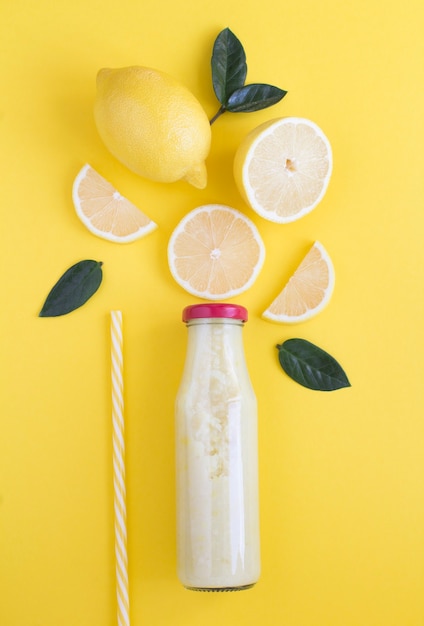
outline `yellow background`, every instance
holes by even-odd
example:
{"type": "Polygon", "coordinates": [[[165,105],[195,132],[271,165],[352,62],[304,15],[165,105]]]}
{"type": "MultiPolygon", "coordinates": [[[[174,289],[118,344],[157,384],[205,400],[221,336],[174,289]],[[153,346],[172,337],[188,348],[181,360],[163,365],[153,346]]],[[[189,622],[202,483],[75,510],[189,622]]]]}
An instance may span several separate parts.
{"type": "Polygon", "coordinates": [[[0,19],[1,278],[0,551],[0,626],[111,626],[116,623],[112,496],[109,337],[109,310],[121,308],[124,318],[128,513],[131,619],[133,626],[185,625],[342,626],[424,626],[424,464],[423,363],[424,346],[423,245],[423,128],[424,10],[421,0],[384,1],[297,0],[193,1],[2,0],[0,19]],[[189,209],[213,201],[243,210],[259,227],[267,249],[266,263],[254,287],[235,300],[249,309],[251,317],[244,331],[246,354],[260,409],[261,528],[263,572],[258,586],[240,594],[198,594],[184,590],[175,575],[173,404],[185,355],[186,331],[180,320],[181,308],[195,300],[174,282],[167,268],[166,245],[173,228],[189,209]],[[145,181],[125,169],[106,150],[95,131],[92,110],[98,68],[143,64],[171,73],[194,92],[211,118],[217,108],[210,77],[210,56],[215,35],[228,25],[247,50],[248,82],[269,82],[288,90],[286,98],[272,109],[250,114],[226,114],[213,125],[208,187],[200,192],[184,183],[166,185],[145,181]],[[314,212],[293,224],[275,225],[256,216],[243,204],[232,179],[232,157],[243,135],[264,120],[287,115],[304,116],[318,123],[330,139],[334,153],[334,169],[328,192],[314,212]],[[74,213],[71,196],[73,178],[87,161],[157,222],[160,228],[142,240],[121,247],[90,235],[74,213]],[[315,319],[295,327],[276,325],[259,318],[315,239],[328,249],[337,271],[336,287],[330,306],[315,319]],[[346,370],[353,387],[328,394],[304,390],[280,371],[275,344],[295,335],[310,340],[332,353],[346,370]],[[99,291],[84,307],[62,318],[43,319],[36,317],[50,288],[69,266],[85,257],[103,261],[104,279],[99,291]]]}

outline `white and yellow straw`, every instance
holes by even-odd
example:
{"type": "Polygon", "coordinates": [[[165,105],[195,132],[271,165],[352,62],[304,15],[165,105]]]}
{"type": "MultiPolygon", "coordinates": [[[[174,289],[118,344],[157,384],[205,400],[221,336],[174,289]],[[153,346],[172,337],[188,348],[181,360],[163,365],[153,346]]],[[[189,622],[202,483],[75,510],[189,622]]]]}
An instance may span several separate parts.
{"type": "Polygon", "coordinates": [[[125,464],[124,411],[123,386],[123,346],[122,315],[121,311],[111,311],[111,365],[112,387],[112,412],[113,464],[114,506],[116,577],[117,609],[117,616],[118,626],[130,626],[127,543],[126,509],[125,464]]]}

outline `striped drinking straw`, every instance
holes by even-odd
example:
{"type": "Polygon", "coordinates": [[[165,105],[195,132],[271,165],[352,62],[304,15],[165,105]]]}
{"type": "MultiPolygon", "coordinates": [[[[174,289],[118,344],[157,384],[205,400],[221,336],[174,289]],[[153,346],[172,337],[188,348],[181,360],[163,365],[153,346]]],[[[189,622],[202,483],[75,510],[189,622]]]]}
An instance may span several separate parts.
{"type": "Polygon", "coordinates": [[[111,311],[111,366],[112,388],[112,423],[113,457],[114,512],[115,544],[116,576],[117,614],[118,626],[130,626],[129,606],[127,539],[126,516],[125,458],[124,421],[123,380],[123,346],[122,315],[121,311],[111,311]]]}

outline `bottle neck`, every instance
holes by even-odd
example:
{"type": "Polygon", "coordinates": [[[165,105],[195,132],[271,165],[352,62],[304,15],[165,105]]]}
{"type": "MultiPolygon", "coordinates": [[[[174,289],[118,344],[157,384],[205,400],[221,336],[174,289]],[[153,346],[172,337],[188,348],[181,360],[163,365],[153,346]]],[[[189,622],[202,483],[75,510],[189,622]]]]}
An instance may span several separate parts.
{"type": "Polygon", "coordinates": [[[200,390],[205,386],[210,390],[211,381],[215,381],[218,386],[222,385],[226,389],[226,393],[230,393],[235,396],[239,393],[239,388],[250,389],[250,381],[245,360],[242,329],[245,323],[241,320],[218,318],[202,318],[194,320],[190,320],[187,324],[188,335],[186,357],[183,378],[183,386],[192,388],[196,384],[200,390]]]}
{"type": "Polygon", "coordinates": [[[200,363],[204,364],[209,362],[210,367],[224,367],[224,363],[228,364],[235,360],[240,361],[240,357],[244,354],[243,349],[243,341],[242,332],[244,324],[242,321],[238,320],[219,318],[203,318],[201,319],[191,320],[187,323],[188,335],[187,349],[189,361],[196,364],[200,363]]]}

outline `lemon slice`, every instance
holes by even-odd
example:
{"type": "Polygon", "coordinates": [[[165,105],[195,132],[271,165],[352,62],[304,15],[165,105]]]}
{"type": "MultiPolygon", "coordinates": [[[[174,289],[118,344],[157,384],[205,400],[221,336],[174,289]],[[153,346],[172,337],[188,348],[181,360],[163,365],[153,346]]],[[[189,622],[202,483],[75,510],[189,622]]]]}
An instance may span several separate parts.
{"type": "Polygon", "coordinates": [[[335,274],[333,264],[327,252],[319,242],[315,242],[283,289],[267,309],[262,313],[263,318],[277,322],[290,323],[296,323],[305,321],[317,315],[328,303],[333,293],[335,282],[335,274]]]}
{"type": "Polygon", "coordinates": [[[87,163],[80,171],[76,177],[73,186],[73,200],[76,213],[85,226],[94,234],[106,240],[121,243],[131,242],[144,236],[157,228],[157,224],[117,191],[110,183],[87,163]]]}
{"type": "Polygon", "coordinates": [[[288,117],[266,122],[249,133],[244,139],[237,150],[234,161],[234,175],[237,186],[246,203],[261,216],[273,222],[284,223],[295,221],[314,209],[323,197],[327,189],[332,170],[332,153],[330,143],[320,128],[312,121],[302,118],[288,117]]]}
{"type": "Polygon", "coordinates": [[[210,300],[227,299],[245,291],[254,283],[262,267],[265,256],[265,248],[256,226],[242,213],[230,207],[212,204],[199,207],[188,213],[179,223],[172,234],[168,246],[168,260],[170,271],[176,282],[188,292],[196,296],[210,300]]]}

